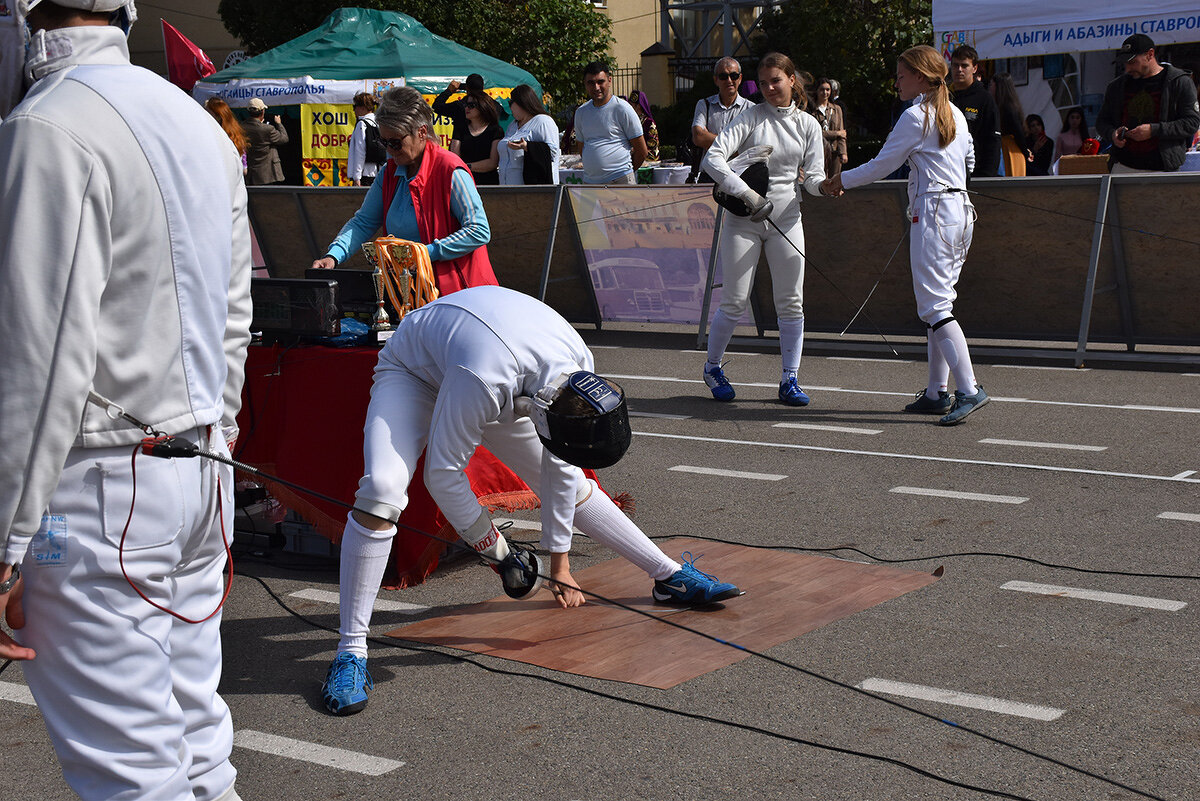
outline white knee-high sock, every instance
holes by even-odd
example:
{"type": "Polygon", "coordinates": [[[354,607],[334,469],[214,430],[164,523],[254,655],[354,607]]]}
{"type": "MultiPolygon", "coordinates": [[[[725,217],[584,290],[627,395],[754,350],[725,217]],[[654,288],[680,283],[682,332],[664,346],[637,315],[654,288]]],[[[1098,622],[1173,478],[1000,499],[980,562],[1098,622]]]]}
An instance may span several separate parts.
{"type": "Polygon", "coordinates": [[[364,658],[367,654],[366,640],[374,604],[386,567],[396,529],[394,525],[384,531],[374,531],[363,526],[348,515],[341,545],[340,560],[339,594],[340,602],[339,653],[349,651],[364,658]]]}
{"type": "Polygon", "coordinates": [[[796,319],[779,319],[781,358],[781,381],[796,376],[801,361],[804,329],[804,318],[802,316],[796,319]]]}
{"type": "Polygon", "coordinates": [[[956,389],[969,395],[975,394],[977,390],[973,368],[965,336],[957,320],[951,320],[933,330],[933,337],[955,378],[956,389]]]}
{"type": "Polygon", "coordinates": [[[939,391],[944,392],[948,390],[948,381],[950,370],[949,366],[935,342],[933,332],[929,330],[927,337],[928,376],[925,396],[932,400],[937,400],[939,391]]]}
{"type": "Polygon", "coordinates": [[[711,321],[707,349],[707,360],[709,364],[720,364],[733,334],[737,321],[725,314],[719,307],[711,321]]]}
{"type": "Polygon", "coordinates": [[[609,547],[644,571],[654,580],[665,579],[682,567],[667,557],[597,486],[590,478],[591,494],[575,507],[574,526],[594,540],[609,547]]]}

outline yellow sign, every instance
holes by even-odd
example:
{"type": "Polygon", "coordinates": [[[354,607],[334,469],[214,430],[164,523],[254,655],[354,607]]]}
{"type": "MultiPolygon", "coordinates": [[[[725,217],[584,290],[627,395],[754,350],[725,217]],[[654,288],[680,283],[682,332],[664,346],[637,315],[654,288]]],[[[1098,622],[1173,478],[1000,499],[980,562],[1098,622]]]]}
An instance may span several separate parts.
{"type": "Polygon", "coordinates": [[[349,139],[357,121],[351,104],[308,104],[301,106],[302,136],[303,141],[302,152],[303,159],[338,159],[345,160],[348,156],[349,139]]]}

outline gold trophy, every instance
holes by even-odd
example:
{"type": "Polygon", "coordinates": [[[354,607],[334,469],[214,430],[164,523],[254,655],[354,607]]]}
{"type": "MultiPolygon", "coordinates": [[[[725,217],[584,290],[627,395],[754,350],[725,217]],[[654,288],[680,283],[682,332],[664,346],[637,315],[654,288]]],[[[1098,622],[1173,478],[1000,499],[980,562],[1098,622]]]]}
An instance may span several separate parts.
{"type": "Polygon", "coordinates": [[[370,328],[371,332],[391,331],[393,327],[385,307],[384,298],[386,277],[381,266],[376,242],[369,242],[362,245],[362,250],[368,262],[372,267],[372,281],[376,298],[376,308],[373,314],[370,328]]]}

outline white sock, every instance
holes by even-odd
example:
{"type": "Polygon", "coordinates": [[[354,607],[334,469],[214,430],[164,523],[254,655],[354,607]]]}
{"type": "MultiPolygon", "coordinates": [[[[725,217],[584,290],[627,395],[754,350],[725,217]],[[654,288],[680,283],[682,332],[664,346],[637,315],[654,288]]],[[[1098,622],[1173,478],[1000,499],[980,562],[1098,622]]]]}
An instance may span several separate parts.
{"type": "Polygon", "coordinates": [[[389,558],[392,542],[397,530],[394,525],[384,531],[375,531],[362,526],[348,514],[340,550],[339,605],[340,620],[338,653],[350,651],[360,657],[367,657],[367,639],[372,611],[389,558]]]}
{"type": "Polygon", "coordinates": [[[939,400],[939,392],[948,391],[949,366],[935,342],[932,330],[927,337],[928,376],[925,396],[932,400],[939,400]]]}
{"type": "Polygon", "coordinates": [[[575,507],[574,526],[592,539],[614,550],[621,556],[643,570],[654,580],[665,579],[680,569],[680,565],[667,557],[613,502],[590,478],[591,494],[575,507]]]}
{"type": "Polygon", "coordinates": [[[954,376],[957,390],[973,396],[977,391],[972,365],[965,336],[957,320],[952,320],[933,331],[933,337],[942,355],[954,376]]]}
{"type": "Polygon", "coordinates": [[[801,360],[803,344],[804,317],[794,319],[779,319],[781,359],[782,363],[781,382],[796,377],[801,360]]]}
{"type": "Polygon", "coordinates": [[[719,365],[732,337],[737,321],[731,318],[718,308],[712,319],[709,333],[707,351],[707,360],[710,365],[719,365]]]}

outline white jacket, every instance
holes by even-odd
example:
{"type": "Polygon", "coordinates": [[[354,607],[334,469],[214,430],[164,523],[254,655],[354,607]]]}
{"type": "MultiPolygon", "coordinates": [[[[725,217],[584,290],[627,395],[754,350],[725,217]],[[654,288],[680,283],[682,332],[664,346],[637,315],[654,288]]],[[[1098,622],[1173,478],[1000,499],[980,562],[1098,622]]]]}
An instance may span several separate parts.
{"type": "Polygon", "coordinates": [[[19,562],[38,529],[70,449],[137,444],[145,434],[87,401],[90,388],[124,407],[129,413],[165,433],[180,433],[203,425],[233,422],[239,408],[251,314],[249,232],[240,159],[225,133],[193,99],[153,73],[130,65],[124,35],[115,27],[74,27],[36,34],[27,67],[36,80],[27,96],[0,127],[0,543],[4,562],[19,562]]]}
{"type": "Polygon", "coordinates": [[[773,149],[768,159],[769,183],[767,197],[774,205],[774,216],[779,216],[792,204],[799,203],[798,182],[802,181],[809,194],[820,196],[820,183],[825,180],[823,140],[820,125],[813,116],[798,109],[794,105],[779,107],[764,102],[753,106],[726,125],[707,152],[701,166],[725,192],[738,197],[750,187],[728,167],[728,163],[736,154],[756,145],[770,145],[773,149]]]}

